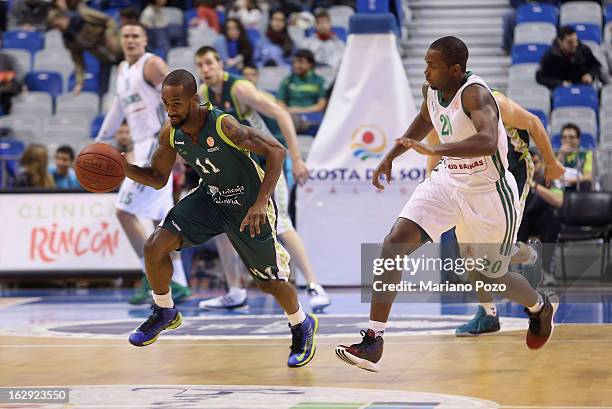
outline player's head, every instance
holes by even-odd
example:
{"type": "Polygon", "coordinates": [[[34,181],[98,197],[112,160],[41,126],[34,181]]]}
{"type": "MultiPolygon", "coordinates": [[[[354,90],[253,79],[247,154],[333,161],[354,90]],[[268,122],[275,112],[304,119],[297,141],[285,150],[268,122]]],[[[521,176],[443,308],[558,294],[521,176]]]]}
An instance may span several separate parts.
{"type": "Polygon", "coordinates": [[[468,50],[464,42],[457,37],[447,36],[438,39],[431,44],[426,54],[425,59],[426,63],[425,76],[426,80],[431,88],[435,90],[445,90],[461,82],[465,76],[468,57],[468,50]]]}
{"type": "Polygon", "coordinates": [[[579,40],[576,31],[571,26],[565,26],[560,28],[558,32],[557,38],[559,46],[563,54],[568,55],[572,55],[576,54],[579,43],[579,40]]]}
{"type": "Polygon", "coordinates": [[[305,49],[301,49],[296,52],[292,65],[294,73],[300,76],[304,75],[314,68],[315,63],[315,59],[313,53],[309,50],[305,49]]]}
{"type": "Polygon", "coordinates": [[[74,151],[69,145],[63,145],[58,147],[55,153],[55,160],[56,170],[58,174],[63,175],[67,174],[68,170],[72,165],[75,156],[74,151]]]}
{"type": "Polygon", "coordinates": [[[177,128],[183,125],[187,121],[192,111],[198,110],[199,101],[197,93],[197,88],[196,81],[193,75],[187,70],[179,69],[171,72],[167,75],[162,84],[162,101],[165,109],[168,114],[172,126],[177,128]]]}
{"type": "Polygon", "coordinates": [[[223,76],[223,62],[217,50],[213,47],[207,46],[203,46],[196,51],[195,58],[196,67],[201,80],[208,86],[214,86],[222,82],[223,76]]]}
{"type": "Polygon", "coordinates": [[[129,21],[121,27],[120,33],[121,47],[126,60],[133,62],[142,56],[146,52],[147,40],[147,36],[145,27],[137,21],[129,21]]]}
{"type": "Polygon", "coordinates": [[[259,75],[257,67],[254,65],[246,64],[243,68],[241,72],[242,76],[247,80],[254,84],[256,87],[259,79],[258,75],[259,75]]]}

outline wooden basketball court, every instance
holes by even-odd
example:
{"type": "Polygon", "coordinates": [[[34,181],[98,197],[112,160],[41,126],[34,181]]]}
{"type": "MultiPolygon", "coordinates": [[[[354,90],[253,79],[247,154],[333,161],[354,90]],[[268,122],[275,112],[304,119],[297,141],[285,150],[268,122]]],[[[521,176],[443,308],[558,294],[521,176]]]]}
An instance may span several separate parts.
{"type": "MultiPolygon", "coordinates": [[[[524,344],[525,331],[517,330],[476,338],[457,338],[450,334],[433,335],[387,336],[381,373],[371,373],[347,365],[335,358],[334,349],[337,343],[357,342],[358,333],[348,336],[319,336],[317,354],[307,368],[289,369],[286,365],[290,337],[241,339],[169,339],[163,337],[148,348],[134,348],[124,339],[71,338],[13,335],[0,335],[0,378],[4,387],[102,385],[117,386],[160,385],[225,385],[238,386],[347,388],[403,391],[457,395],[490,401],[507,408],[612,407],[612,355],[609,348],[612,343],[612,327],[604,324],[561,324],[556,327],[552,341],[541,351],[529,351],[524,344]]],[[[3,299],[2,313],[13,310],[11,299],[3,299]]],[[[114,407],[112,392],[108,397],[107,407],[114,407]]],[[[41,310],[40,322],[51,319],[41,310]]],[[[321,314],[320,319],[324,324],[327,317],[321,314]]],[[[272,399],[269,408],[276,407],[272,399]]],[[[396,406],[405,408],[418,406],[396,406]]]]}

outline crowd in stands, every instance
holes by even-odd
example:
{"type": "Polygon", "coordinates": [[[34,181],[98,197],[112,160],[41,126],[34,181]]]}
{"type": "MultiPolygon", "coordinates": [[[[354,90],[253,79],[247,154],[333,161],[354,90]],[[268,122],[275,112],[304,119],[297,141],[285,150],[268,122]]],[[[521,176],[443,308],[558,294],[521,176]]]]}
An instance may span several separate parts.
{"type": "MultiPolygon", "coordinates": [[[[68,144],[76,153],[94,137],[113,98],[117,64],[122,60],[119,29],[126,22],[140,22],[147,30],[148,50],[164,58],[172,69],[187,68],[193,72],[195,52],[200,46],[209,45],[217,49],[228,72],[239,75],[250,70],[262,76],[261,86],[293,112],[296,125],[311,136],[315,134],[326,106],[326,102],[343,54],[350,13],[354,13],[355,0],[268,1],[248,0],[52,0],[14,0],[9,2],[0,58],[0,128],[8,129],[6,135],[15,137],[23,143],[12,148],[26,152],[29,143],[47,145],[50,160],[57,146],[68,144]],[[82,137],[46,138],[53,128],[55,135],[72,126],[67,134],[79,133],[82,137]],[[35,110],[39,117],[26,127],[24,121],[35,110]],[[91,108],[87,115],[81,115],[85,104],[91,108]]],[[[27,186],[19,172],[19,155],[13,153],[7,161],[0,161],[0,187],[27,186]]],[[[118,134],[126,149],[130,144],[118,134]]]]}

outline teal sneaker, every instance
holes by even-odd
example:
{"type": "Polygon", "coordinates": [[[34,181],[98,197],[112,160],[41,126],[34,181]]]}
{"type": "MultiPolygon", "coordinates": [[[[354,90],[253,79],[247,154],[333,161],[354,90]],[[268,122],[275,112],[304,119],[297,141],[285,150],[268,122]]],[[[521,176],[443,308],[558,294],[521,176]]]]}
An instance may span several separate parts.
{"type": "Polygon", "coordinates": [[[170,286],[172,293],[172,298],[175,304],[179,304],[189,298],[192,294],[190,288],[186,286],[183,286],[173,281],[172,280],[170,286]]]}
{"type": "Polygon", "coordinates": [[[457,328],[454,333],[458,337],[478,336],[479,335],[497,332],[500,330],[500,324],[498,316],[487,315],[484,308],[479,305],[478,310],[473,319],[457,328]]]}
{"type": "Polygon", "coordinates": [[[144,304],[148,303],[152,303],[153,301],[151,293],[151,288],[146,277],[147,276],[143,276],[139,287],[135,291],[132,297],[128,300],[129,304],[136,305],[144,304]]]}

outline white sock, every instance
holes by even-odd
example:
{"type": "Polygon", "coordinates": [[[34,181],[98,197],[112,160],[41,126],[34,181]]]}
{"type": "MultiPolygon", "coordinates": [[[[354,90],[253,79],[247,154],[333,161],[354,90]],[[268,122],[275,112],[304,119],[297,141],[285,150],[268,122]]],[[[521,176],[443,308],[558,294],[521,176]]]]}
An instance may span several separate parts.
{"type": "Polygon", "coordinates": [[[484,308],[487,315],[493,316],[497,316],[496,304],[494,303],[481,303],[480,305],[484,308]]]}
{"type": "Polygon", "coordinates": [[[172,256],[173,273],[172,280],[176,283],[187,288],[188,284],[186,278],[185,272],[183,266],[182,259],[177,255],[172,256]]]}
{"type": "Polygon", "coordinates": [[[530,312],[533,313],[538,313],[542,308],[544,304],[543,298],[541,294],[538,293],[538,299],[535,305],[531,306],[532,307],[527,307],[530,312]]]}
{"type": "Polygon", "coordinates": [[[227,295],[232,296],[239,298],[246,298],[246,293],[247,293],[246,289],[245,289],[238,287],[231,287],[230,285],[227,295]]]}
{"type": "Polygon", "coordinates": [[[373,330],[375,332],[375,336],[380,336],[382,337],[386,328],[387,324],[386,322],[382,322],[370,320],[369,322],[369,326],[368,328],[373,330]]]}
{"type": "Polygon", "coordinates": [[[305,320],[306,319],[306,315],[302,308],[301,304],[299,304],[299,308],[298,309],[295,313],[291,314],[285,313],[289,321],[291,326],[294,326],[302,324],[305,320]]]}
{"type": "Polygon", "coordinates": [[[152,293],[155,304],[160,307],[165,308],[172,308],[174,307],[174,303],[172,297],[171,289],[169,289],[169,290],[166,294],[160,295],[153,293],[155,292],[152,293]]]}

